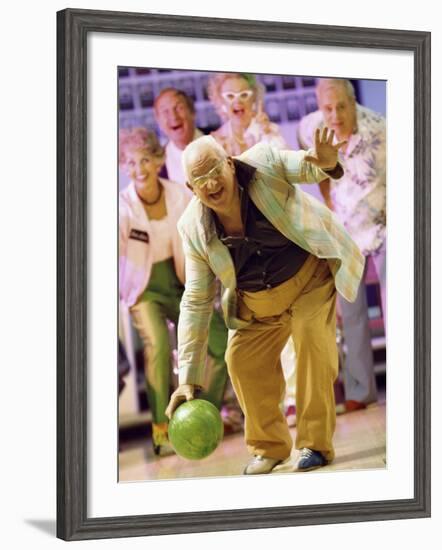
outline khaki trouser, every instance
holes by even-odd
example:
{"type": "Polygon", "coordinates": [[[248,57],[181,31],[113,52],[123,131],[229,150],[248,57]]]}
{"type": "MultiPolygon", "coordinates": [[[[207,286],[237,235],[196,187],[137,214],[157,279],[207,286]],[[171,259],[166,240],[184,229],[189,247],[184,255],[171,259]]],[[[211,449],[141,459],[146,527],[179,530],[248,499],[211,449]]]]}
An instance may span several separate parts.
{"type": "Polygon", "coordinates": [[[230,376],[241,407],[245,416],[245,440],[251,454],[281,459],[287,458],[291,453],[292,441],[285,418],[280,408],[280,403],[285,391],[285,383],[280,361],[280,354],[291,334],[294,341],[297,361],[296,382],[297,433],[295,445],[297,449],[305,447],[322,452],[327,460],[332,460],[334,456],[332,441],[335,428],[335,405],[333,384],[338,372],[338,356],[336,342],[336,291],[333,278],[326,262],[310,255],[305,263],[295,276],[275,288],[256,292],[238,291],[238,314],[240,318],[252,321],[247,327],[236,331],[229,341],[226,358],[230,376]]]}

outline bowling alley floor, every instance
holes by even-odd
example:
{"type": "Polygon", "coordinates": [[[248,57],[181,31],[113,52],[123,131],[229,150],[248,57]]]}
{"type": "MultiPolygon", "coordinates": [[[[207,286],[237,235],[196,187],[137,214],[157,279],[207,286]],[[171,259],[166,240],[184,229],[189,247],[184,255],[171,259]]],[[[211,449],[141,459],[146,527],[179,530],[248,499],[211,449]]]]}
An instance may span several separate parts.
{"type": "MultiPolygon", "coordinates": [[[[160,458],[153,455],[151,439],[138,440],[130,445],[122,448],[119,454],[119,482],[131,481],[194,478],[228,476],[240,475],[250,458],[243,439],[243,432],[231,435],[227,435],[212,455],[200,461],[189,461],[174,455],[160,458]]],[[[385,400],[381,400],[364,410],[339,415],[334,439],[336,458],[332,463],[322,468],[320,472],[340,471],[360,469],[381,469],[386,467],[386,409],[385,400]]],[[[290,462],[275,468],[274,473],[286,473],[292,471],[297,460],[298,451],[293,450],[290,462]]],[[[291,429],[292,436],[295,437],[296,427],[291,429]]]]}

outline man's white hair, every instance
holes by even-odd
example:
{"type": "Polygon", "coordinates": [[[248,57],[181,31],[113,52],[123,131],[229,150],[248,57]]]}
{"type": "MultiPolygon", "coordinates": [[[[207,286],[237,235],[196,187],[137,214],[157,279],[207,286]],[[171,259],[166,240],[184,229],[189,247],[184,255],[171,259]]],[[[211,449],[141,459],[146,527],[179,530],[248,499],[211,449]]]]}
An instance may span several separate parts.
{"type": "Polygon", "coordinates": [[[217,142],[213,136],[207,135],[198,138],[187,145],[182,154],[182,166],[189,182],[190,180],[190,172],[192,165],[196,159],[203,157],[209,152],[213,151],[220,160],[227,158],[227,154],[221,145],[217,142]]]}
{"type": "Polygon", "coordinates": [[[316,90],[317,98],[321,91],[331,87],[342,87],[345,91],[349,99],[356,101],[355,91],[353,86],[349,79],[335,79],[321,78],[317,80],[316,90]]]}

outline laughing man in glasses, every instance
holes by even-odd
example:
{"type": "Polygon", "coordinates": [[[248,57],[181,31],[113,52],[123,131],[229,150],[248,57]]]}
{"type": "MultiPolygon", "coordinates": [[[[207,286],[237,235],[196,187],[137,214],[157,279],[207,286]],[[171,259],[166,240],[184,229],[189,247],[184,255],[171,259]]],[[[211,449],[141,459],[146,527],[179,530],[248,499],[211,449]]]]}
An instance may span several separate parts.
{"type": "Polygon", "coordinates": [[[280,363],[280,354],[290,336],[294,338],[297,360],[296,400],[297,408],[297,433],[295,445],[300,452],[296,470],[305,471],[324,466],[335,458],[332,440],[335,428],[335,406],[333,384],[338,372],[335,311],[337,291],[349,301],[355,300],[364,265],[364,258],[344,228],[330,210],[299,188],[296,184],[341,177],[343,172],[338,160],[338,151],[346,142],[333,144],[334,133],[326,128],[315,135],[314,148],[308,152],[278,150],[266,144],[258,144],[236,158],[229,157],[212,136],[204,136],[189,144],[183,154],[184,167],[194,198],[178,223],[186,258],[186,286],[182,301],[178,333],[179,386],[172,396],[166,412],[169,418],[180,403],[194,398],[195,392],[203,384],[209,322],[215,290],[215,278],[219,277],[224,289],[222,304],[226,325],[234,331],[227,348],[226,359],[233,386],[245,416],[245,440],[252,458],[244,470],[244,474],[266,474],[290,457],[293,443],[285,417],[279,406],[286,387],[280,363]]]}

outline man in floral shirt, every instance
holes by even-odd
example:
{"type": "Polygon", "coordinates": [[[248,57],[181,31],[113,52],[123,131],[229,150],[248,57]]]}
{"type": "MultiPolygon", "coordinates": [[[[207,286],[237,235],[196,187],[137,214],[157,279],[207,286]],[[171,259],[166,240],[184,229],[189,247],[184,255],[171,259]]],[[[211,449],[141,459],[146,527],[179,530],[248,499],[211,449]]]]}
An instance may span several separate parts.
{"type": "MultiPolygon", "coordinates": [[[[386,132],[385,119],[380,115],[356,103],[354,91],[351,82],[343,79],[319,79],[316,90],[319,110],[304,117],[299,126],[298,140],[303,148],[311,148],[315,129],[324,125],[334,130],[337,141],[347,140],[347,145],[340,149],[340,161],[344,168],[344,176],[337,180],[328,180],[320,184],[320,189],[326,203],[337,215],[364,255],[372,257],[380,283],[383,314],[386,325],[386,132]]],[[[377,400],[377,394],[370,334],[365,284],[361,283],[356,301],[352,304],[341,298],[340,303],[344,333],[347,346],[347,354],[344,377],[347,411],[362,409],[368,404],[377,400]]]]}

